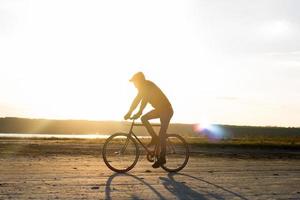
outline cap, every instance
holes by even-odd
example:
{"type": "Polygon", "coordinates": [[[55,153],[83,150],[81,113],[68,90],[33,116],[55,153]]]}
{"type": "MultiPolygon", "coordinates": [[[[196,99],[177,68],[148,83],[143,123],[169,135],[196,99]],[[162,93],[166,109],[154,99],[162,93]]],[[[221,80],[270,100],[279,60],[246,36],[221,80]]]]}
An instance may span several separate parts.
{"type": "Polygon", "coordinates": [[[137,81],[141,80],[145,80],[145,77],[143,73],[141,72],[137,72],[137,73],[133,75],[131,79],[129,81],[133,82],[139,80],[137,81]]]}

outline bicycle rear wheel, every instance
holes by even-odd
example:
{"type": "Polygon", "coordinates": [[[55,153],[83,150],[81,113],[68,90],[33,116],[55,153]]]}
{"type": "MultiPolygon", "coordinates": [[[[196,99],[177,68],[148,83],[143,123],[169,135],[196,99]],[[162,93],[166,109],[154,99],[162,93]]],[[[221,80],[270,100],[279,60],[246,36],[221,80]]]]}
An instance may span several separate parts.
{"type": "Polygon", "coordinates": [[[166,141],[166,164],[160,167],[169,172],[177,172],[181,170],[185,167],[188,162],[189,158],[189,149],[188,145],[184,139],[184,138],[179,135],[175,134],[167,134],[166,141]]]}
{"type": "Polygon", "coordinates": [[[112,135],[108,138],[104,144],[102,153],[103,159],[108,168],[109,168],[114,171],[120,173],[124,173],[132,169],[136,164],[138,160],[139,156],[139,150],[137,142],[130,136],[128,134],[124,133],[117,133],[112,135]]]}

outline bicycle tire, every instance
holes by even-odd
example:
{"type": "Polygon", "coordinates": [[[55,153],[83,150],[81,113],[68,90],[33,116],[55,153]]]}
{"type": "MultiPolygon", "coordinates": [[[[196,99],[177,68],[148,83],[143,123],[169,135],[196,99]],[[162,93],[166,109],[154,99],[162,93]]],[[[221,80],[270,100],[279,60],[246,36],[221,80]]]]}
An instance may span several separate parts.
{"type": "Polygon", "coordinates": [[[166,142],[168,146],[168,139],[172,137],[176,138],[182,143],[181,145],[183,146],[185,154],[184,152],[184,155],[182,157],[184,156],[183,162],[177,167],[173,167],[168,166],[168,163],[172,162],[172,160],[168,160],[168,152],[166,152],[166,156],[167,160],[166,164],[165,164],[161,166],[165,171],[170,172],[178,172],[184,168],[187,164],[189,159],[190,153],[188,144],[183,137],[177,134],[167,134],[166,139],[167,140],[166,142]]]}
{"type": "Polygon", "coordinates": [[[105,142],[103,146],[102,155],[104,162],[108,168],[115,172],[119,173],[123,173],[127,172],[133,168],[136,164],[139,158],[140,153],[138,145],[136,141],[127,133],[116,133],[112,135],[105,141],[105,142]],[[133,146],[135,149],[135,154],[133,162],[130,165],[124,169],[117,168],[116,166],[111,165],[107,155],[108,145],[116,138],[120,136],[121,137],[122,136],[126,138],[130,141],[132,142],[133,146]]]}

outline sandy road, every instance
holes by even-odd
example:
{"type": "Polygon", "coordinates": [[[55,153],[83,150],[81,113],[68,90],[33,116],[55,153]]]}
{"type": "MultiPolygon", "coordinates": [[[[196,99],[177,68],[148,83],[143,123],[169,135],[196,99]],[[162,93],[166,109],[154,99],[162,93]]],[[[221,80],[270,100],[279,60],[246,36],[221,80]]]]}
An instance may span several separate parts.
{"type": "Polygon", "coordinates": [[[106,167],[98,153],[90,154],[91,151],[102,149],[94,144],[73,144],[56,145],[63,141],[51,141],[52,143],[41,141],[14,142],[0,141],[0,199],[201,199],[300,199],[300,158],[245,158],[237,156],[210,156],[196,153],[192,155],[188,165],[180,174],[169,174],[161,169],[152,169],[150,164],[143,155],[136,167],[128,174],[115,174],[106,167]],[[73,149],[77,149],[76,154],[73,149]]]}

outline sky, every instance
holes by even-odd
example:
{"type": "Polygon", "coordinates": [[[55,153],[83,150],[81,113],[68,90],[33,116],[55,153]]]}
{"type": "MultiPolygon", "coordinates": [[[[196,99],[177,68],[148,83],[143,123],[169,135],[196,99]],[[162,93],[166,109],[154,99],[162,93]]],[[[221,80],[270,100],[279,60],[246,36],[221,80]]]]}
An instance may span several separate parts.
{"type": "MultiPolygon", "coordinates": [[[[117,0],[107,1],[91,0],[87,1],[69,0],[55,0],[51,1],[37,0],[26,1],[16,0],[0,0],[0,117],[19,117],[65,119],[122,120],[137,92],[128,80],[136,71],[142,71],[148,79],[159,85],[169,98],[174,108],[173,122],[194,123],[205,121],[222,124],[272,126],[300,126],[300,1],[294,0],[177,0],[127,1],[117,0]]],[[[152,110],[149,105],[144,112],[152,110]]]]}

